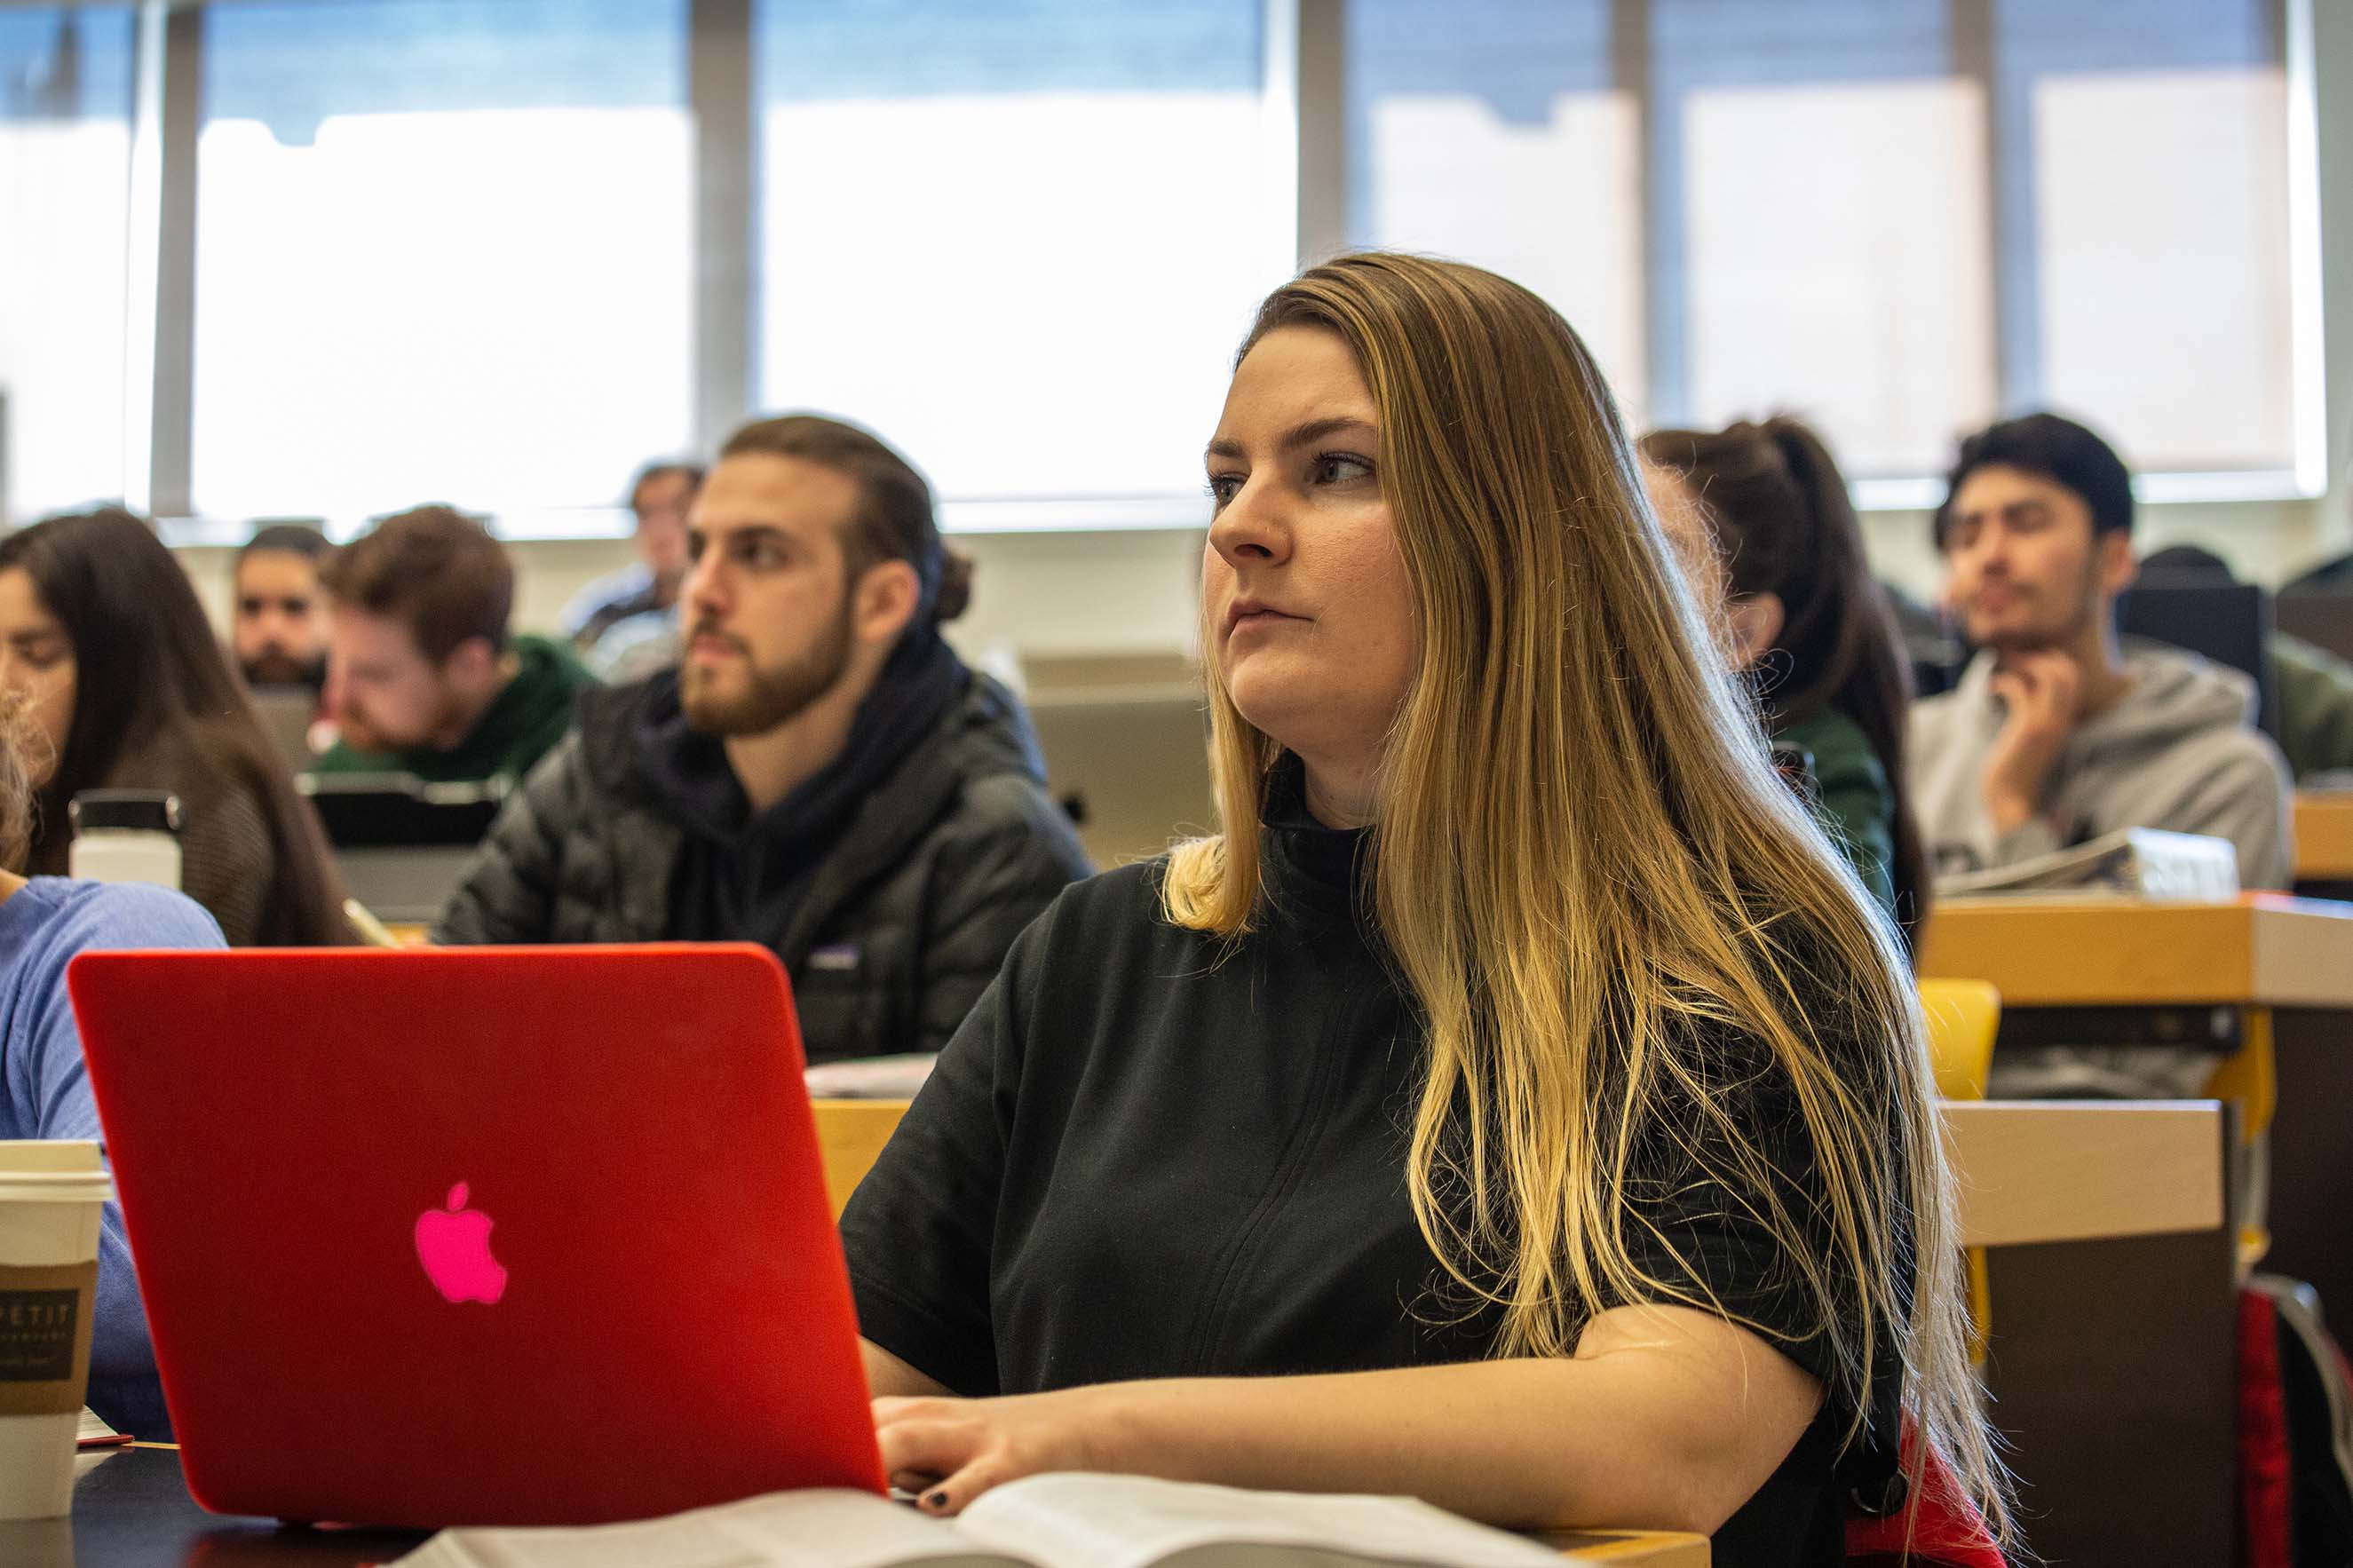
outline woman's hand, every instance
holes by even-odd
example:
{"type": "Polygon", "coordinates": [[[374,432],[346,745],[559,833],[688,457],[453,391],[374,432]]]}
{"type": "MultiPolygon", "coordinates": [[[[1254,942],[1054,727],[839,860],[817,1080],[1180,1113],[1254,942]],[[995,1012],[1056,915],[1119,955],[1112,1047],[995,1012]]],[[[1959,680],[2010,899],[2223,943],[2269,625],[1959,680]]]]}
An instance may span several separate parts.
{"type": "Polygon", "coordinates": [[[871,1403],[883,1466],[893,1485],[918,1494],[920,1508],[935,1516],[953,1516],[990,1488],[1029,1475],[1052,1471],[1116,1468],[1108,1456],[1110,1408],[1117,1394],[1108,1386],[979,1400],[947,1397],[881,1397],[871,1403]]]}

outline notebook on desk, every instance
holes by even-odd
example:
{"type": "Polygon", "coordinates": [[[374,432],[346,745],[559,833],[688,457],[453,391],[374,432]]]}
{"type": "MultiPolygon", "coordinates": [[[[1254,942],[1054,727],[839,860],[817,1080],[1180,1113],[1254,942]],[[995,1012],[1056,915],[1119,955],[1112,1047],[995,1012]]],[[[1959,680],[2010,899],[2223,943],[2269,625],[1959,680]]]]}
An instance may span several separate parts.
{"type": "Polygon", "coordinates": [[[882,1489],[845,1268],[826,1195],[785,973],[764,948],[696,947],[89,953],[68,974],[190,1491],[217,1512],[403,1526],[588,1522],[648,1517],[797,1486],[882,1489]]]}

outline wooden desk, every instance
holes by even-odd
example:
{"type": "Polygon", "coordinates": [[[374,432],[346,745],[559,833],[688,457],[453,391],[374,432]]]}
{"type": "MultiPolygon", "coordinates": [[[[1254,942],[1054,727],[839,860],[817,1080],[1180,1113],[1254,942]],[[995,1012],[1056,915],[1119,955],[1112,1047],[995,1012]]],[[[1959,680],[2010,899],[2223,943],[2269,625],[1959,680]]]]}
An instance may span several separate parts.
{"type": "Polygon", "coordinates": [[[1935,905],[1921,951],[1921,973],[1987,980],[2001,992],[2006,1018],[2012,1009],[2230,1005],[2353,1011],[2353,905],[2252,893],[2231,904],[2147,903],[2126,900],[1960,900],[1935,905]]]}
{"type": "Polygon", "coordinates": [[[1987,1102],[1947,1104],[1944,1109],[1966,1242],[1988,1247],[1991,1311],[1984,1378],[2021,1486],[2026,1542],[2047,1560],[2075,1564],[2233,1562],[2236,1550],[2235,1248],[2226,1197],[2232,1121],[2219,1102],[1987,1102]]]}
{"type": "MultiPolygon", "coordinates": [[[[2025,1493],[2027,1540],[2050,1560],[2075,1563],[2231,1562],[2234,1555],[2235,1310],[2232,1226],[2222,1230],[1999,1247],[1989,1255],[1993,1329],[1986,1377],[2025,1493]]],[[[2344,1215],[2353,1211],[2353,1163],[2344,1157],[2344,1108],[2353,1105],[2353,908],[2256,894],[2224,905],[2143,904],[2121,900],[1954,902],[1935,909],[1922,944],[1922,973],[1986,979],[2004,994],[2004,1040],[2245,1039],[2268,1027],[2276,1066],[2276,1113],[2268,1129],[2270,1268],[2314,1282],[2325,1301],[2353,1303],[2353,1250],[2343,1246],[2344,1215]]]]}
{"type": "MultiPolygon", "coordinates": [[[[415,1531],[290,1530],[268,1520],[218,1516],[204,1512],[187,1493],[176,1449],[164,1445],[122,1450],[86,1472],[76,1484],[71,1519],[0,1524],[0,1563],[10,1568],[352,1568],[396,1560],[427,1539],[415,1531]]],[[[1704,1538],[1683,1534],[1596,1531],[1546,1538],[1573,1561],[1624,1568],[1709,1568],[1710,1548],[1704,1538]]]]}
{"type": "Polygon", "coordinates": [[[1963,1245],[1994,1247],[2217,1231],[2227,1223],[2221,1107],[2211,1101],[2162,1102],[1947,1102],[1942,1107],[1959,1198],[1963,1245]]]}
{"type": "Polygon", "coordinates": [[[2226,905],[2080,900],[1954,901],[1934,909],[1922,946],[1922,973],[1986,979],[2003,994],[2003,1038],[2166,1040],[2223,1034],[2233,1041],[2258,1028],[2270,1028],[2276,1068],[2276,1112],[2268,1128],[2270,1269],[2310,1281],[2340,1314],[2353,1310],[2353,1249],[2344,1246],[2345,1215],[2353,1212],[2353,1160],[2347,1159],[2343,1129],[2353,1100],[2353,905],[2255,893],[2226,905]]]}
{"type": "Polygon", "coordinates": [[[2353,790],[2300,791],[2295,797],[2294,828],[2295,850],[2295,875],[2298,883],[2353,883],[2353,790]]]}
{"type": "Polygon", "coordinates": [[[1580,1564],[1639,1565],[1642,1568],[1710,1568],[1712,1558],[1710,1543],[1704,1537],[1670,1532],[1596,1531],[1552,1533],[1542,1537],[1546,1544],[1558,1548],[1563,1555],[1580,1564]]]}
{"type": "MultiPolygon", "coordinates": [[[[1985,1102],[1944,1107],[1968,1243],[1994,1247],[1995,1303],[1989,1374],[2029,1488],[2029,1505],[2063,1510],[2073,1490],[2125,1471],[2172,1494],[2147,1522],[2170,1531],[2185,1510],[2230,1523],[2230,1245],[2224,1225],[2222,1110],[2213,1103],[2106,1105],[1985,1102]],[[2130,1380],[2120,1405],[2075,1400],[2085,1369],[2102,1361],[2130,1380]],[[2129,1467],[2114,1465],[2115,1447],[2085,1437],[2081,1418],[2088,1412],[2147,1445],[2129,1467]],[[2084,1479],[2042,1460],[2063,1438],[2084,1479]],[[2145,1312],[2137,1302],[2144,1293],[2178,1310],[2145,1312]],[[2132,1332],[2117,1332],[2119,1312],[2131,1312],[2132,1332]],[[2219,1422],[2200,1417],[2217,1403],[2226,1414],[2219,1422]]],[[[88,1563],[135,1568],[295,1563],[338,1568],[396,1558],[422,1538],[409,1533],[288,1531],[269,1521],[206,1515],[187,1496],[174,1450],[143,1447],[103,1460],[77,1484],[73,1521],[0,1525],[0,1563],[42,1568],[88,1563]]],[[[1697,1536],[1585,1531],[1546,1538],[1578,1561],[1646,1568],[1707,1568],[1708,1544],[1697,1536]]],[[[829,1157],[855,1155],[849,1138],[886,1131],[903,1107],[893,1102],[833,1102],[821,1106],[829,1157]]],[[[2054,1516],[2036,1521],[2029,1537],[2049,1552],[2054,1516]]],[[[2113,1532],[2138,1515],[2103,1515],[2101,1527],[2113,1532]]],[[[2070,1562],[2126,1561],[2094,1551],[2070,1562]]]]}

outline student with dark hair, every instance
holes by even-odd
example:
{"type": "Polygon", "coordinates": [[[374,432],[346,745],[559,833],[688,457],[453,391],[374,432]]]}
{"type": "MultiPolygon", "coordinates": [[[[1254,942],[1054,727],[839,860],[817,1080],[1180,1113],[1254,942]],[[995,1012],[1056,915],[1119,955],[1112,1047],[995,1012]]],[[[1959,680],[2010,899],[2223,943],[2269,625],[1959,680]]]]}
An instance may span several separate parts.
{"type": "Polygon", "coordinates": [[[1949,598],[1977,654],[1953,692],[1915,704],[1911,730],[1916,802],[1937,869],[1949,872],[2008,865],[2126,827],[2154,827],[2226,837],[2235,845],[2243,885],[2284,889],[2292,879],[2285,771],[2276,749],[2252,726],[2254,689],[2245,676],[2157,644],[2119,645],[2115,604],[2135,578],[2131,476],[2115,450],[2085,426],[2051,414],[2037,414],[1996,424],[1963,442],[1934,531],[1947,569],[1949,598]]]}
{"type": "Polygon", "coordinates": [[[1724,584],[1724,630],[1735,667],[1749,672],[1774,740],[1810,754],[1821,812],[1868,889],[1910,935],[1925,913],[1928,878],[1925,854],[1905,794],[1905,728],[1912,695],[1907,659],[1883,594],[1869,569],[1860,529],[1839,469],[1819,437],[1796,419],[1778,417],[1760,423],[1737,423],[1719,432],[1664,429],[1638,443],[1647,464],[1678,489],[1693,517],[1704,525],[1724,584]]]}
{"type": "Polygon", "coordinates": [[[241,674],[249,686],[303,686],[315,694],[324,689],[327,664],[324,612],[318,568],[332,547],[318,529],[308,524],[282,523],[260,527],[237,554],[233,576],[232,644],[241,674]]]}
{"type": "Polygon", "coordinates": [[[583,700],[578,727],[508,803],[433,934],[448,943],[746,940],[771,947],[788,968],[810,1057],[818,1059],[937,1049],[964,1018],[1022,927],[1088,865],[1066,816],[1045,792],[1042,759],[1024,710],[1009,690],[964,665],[938,630],[967,603],[970,564],[943,545],[927,483],[901,456],[866,431],[830,419],[797,416],[752,423],[729,439],[692,513],[680,666],[583,700]]]}
{"type": "Polygon", "coordinates": [[[656,642],[674,648],[678,595],[690,564],[687,550],[688,518],[706,472],[700,464],[673,459],[650,462],[639,470],[629,487],[628,504],[635,521],[633,537],[638,561],[592,583],[576,595],[559,617],[559,627],[594,670],[609,679],[627,653],[656,642]]]}
{"type": "MultiPolygon", "coordinates": [[[[13,690],[0,691],[0,1140],[100,1140],[101,1132],[65,981],[66,966],[80,952],[98,950],[219,948],[221,934],[203,910],[179,893],[140,884],[115,885],[20,875],[30,842],[34,793],[24,748],[29,742],[24,698],[13,690]]],[[[87,1402],[111,1426],[142,1438],[168,1440],[170,1430],[119,1205],[110,1200],[101,1216],[87,1402]]]]}
{"type": "Polygon", "coordinates": [[[298,793],[218,644],[184,571],[145,522],[120,509],[52,518],[0,541],[0,637],[6,686],[30,708],[27,767],[36,795],[29,863],[37,875],[61,875],[69,866],[70,800],[79,792],[99,787],[167,790],[182,801],[182,888],[211,913],[232,945],[322,945],[350,942],[340,888],[314,813],[298,793]]]}
{"type": "Polygon", "coordinates": [[[509,631],[515,574],[505,551],[478,520],[447,506],[428,504],[388,518],[328,559],[320,577],[329,597],[331,670],[328,700],[342,738],[316,764],[320,772],[406,772],[430,783],[520,779],[553,747],[569,727],[575,698],[592,679],[564,643],[509,631]]]}

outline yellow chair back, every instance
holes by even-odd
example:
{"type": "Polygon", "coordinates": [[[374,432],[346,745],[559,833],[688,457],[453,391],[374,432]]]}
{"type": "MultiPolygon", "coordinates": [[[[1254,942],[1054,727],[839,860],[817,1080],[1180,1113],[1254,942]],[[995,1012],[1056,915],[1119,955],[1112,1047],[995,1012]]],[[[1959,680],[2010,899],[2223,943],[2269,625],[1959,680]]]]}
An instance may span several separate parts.
{"type": "MultiPolygon", "coordinates": [[[[1917,983],[1927,1030],[1936,1091],[1941,1100],[1976,1100],[1984,1099],[2000,1023],[2001,997],[1994,986],[1980,980],[1924,979],[1917,983]]],[[[1983,1247],[1968,1249],[1966,1262],[1971,1321],[1970,1355],[1973,1364],[1983,1365],[1990,1330],[1990,1297],[1988,1264],[1983,1247]]]]}
{"type": "Polygon", "coordinates": [[[1989,984],[1977,980],[1936,978],[1918,981],[1919,996],[1927,1026],[1936,1092],[1940,1098],[1954,1100],[1984,1099],[2001,1011],[2000,993],[1989,984]]]}

